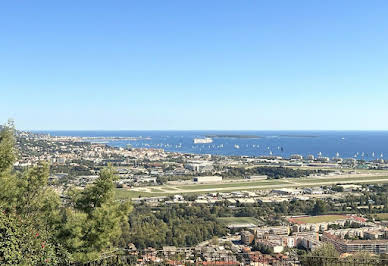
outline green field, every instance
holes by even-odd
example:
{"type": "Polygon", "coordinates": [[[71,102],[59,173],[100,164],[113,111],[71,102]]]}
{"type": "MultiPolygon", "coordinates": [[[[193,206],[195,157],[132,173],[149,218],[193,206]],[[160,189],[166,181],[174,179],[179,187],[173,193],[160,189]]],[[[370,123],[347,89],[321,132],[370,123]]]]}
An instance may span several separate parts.
{"type": "Polygon", "coordinates": [[[154,193],[144,192],[140,192],[131,190],[123,189],[115,189],[115,198],[119,200],[127,200],[132,198],[145,197],[149,197],[162,196],[165,194],[154,193]]]}
{"type": "Polygon", "coordinates": [[[174,191],[179,190],[177,188],[173,187],[169,186],[171,187],[164,186],[163,189],[166,190],[174,191]]]}
{"type": "Polygon", "coordinates": [[[378,213],[380,214],[376,214],[375,217],[382,220],[388,220],[388,213],[378,213]]]}
{"type": "Polygon", "coordinates": [[[316,183],[333,182],[342,183],[340,182],[353,181],[355,182],[360,181],[370,180],[381,179],[385,179],[387,183],[388,181],[388,176],[367,176],[363,177],[345,178],[333,178],[327,177],[319,179],[310,179],[306,178],[298,180],[299,179],[293,179],[294,181],[302,184],[309,183],[316,183]]]}
{"type": "Polygon", "coordinates": [[[165,192],[164,191],[157,188],[150,188],[151,192],[161,193],[165,192]]]}
{"type": "Polygon", "coordinates": [[[220,217],[216,219],[223,223],[227,225],[238,224],[253,224],[257,225],[258,224],[258,220],[252,217],[220,217]]]}
{"type": "Polygon", "coordinates": [[[323,215],[319,216],[313,216],[294,218],[290,218],[289,221],[291,221],[295,223],[303,224],[308,223],[313,223],[328,222],[332,222],[340,219],[344,219],[345,216],[343,215],[323,215]]]}

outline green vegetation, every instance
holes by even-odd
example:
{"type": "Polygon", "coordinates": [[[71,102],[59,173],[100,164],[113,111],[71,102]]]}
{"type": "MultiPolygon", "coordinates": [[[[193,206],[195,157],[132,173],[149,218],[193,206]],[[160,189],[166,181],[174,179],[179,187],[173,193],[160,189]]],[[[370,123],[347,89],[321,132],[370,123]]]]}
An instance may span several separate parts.
{"type": "Polygon", "coordinates": [[[379,220],[388,220],[388,213],[377,213],[379,214],[375,214],[375,218],[379,220]]]}
{"type": "Polygon", "coordinates": [[[346,217],[343,215],[321,215],[319,216],[310,216],[304,217],[292,218],[293,221],[299,223],[315,223],[328,222],[332,222],[340,219],[344,219],[346,217]]]}
{"type": "Polygon", "coordinates": [[[321,257],[324,258],[330,258],[334,259],[335,258],[339,258],[339,254],[338,252],[332,244],[331,244],[326,243],[321,246],[317,248],[313,251],[309,253],[304,257],[302,261],[303,261],[302,265],[313,266],[317,265],[317,258],[321,257]]]}
{"type": "MultiPolygon", "coordinates": [[[[344,258],[340,258],[340,255],[333,245],[328,243],[326,243],[307,254],[301,258],[301,264],[308,266],[315,266],[319,264],[330,265],[371,265],[369,266],[376,265],[384,265],[385,263],[380,261],[378,257],[372,254],[365,251],[357,252],[350,255],[344,258]],[[322,258],[322,261],[319,259],[322,258]]],[[[384,258],[383,254],[380,258],[384,258]]]]}
{"type": "Polygon", "coordinates": [[[333,171],[327,170],[320,170],[322,169],[310,170],[297,169],[282,167],[269,167],[259,166],[261,167],[246,168],[238,167],[240,168],[231,167],[222,175],[226,178],[241,177],[246,177],[254,175],[267,175],[268,179],[291,178],[296,178],[305,177],[310,175],[319,173],[326,174],[333,171]]]}
{"type": "MultiPolygon", "coordinates": [[[[213,192],[220,191],[253,190],[263,189],[267,186],[280,186],[284,187],[303,186],[307,179],[254,181],[199,185],[155,186],[146,188],[145,192],[113,188],[114,170],[111,166],[101,170],[99,178],[91,185],[82,190],[70,190],[62,200],[48,183],[49,166],[43,163],[19,173],[13,167],[16,157],[13,134],[13,128],[11,124],[0,132],[0,265],[64,265],[70,263],[80,263],[104,257],[132,243],[139,249],[150,247],[160,248],[165,245],[186,246],[193,246],[203,241],[222,236],[229,232],[225,225],[236,223],[249,223],[258,224],[262,221],[267,225],[280,225],[285,223],[284,216],[312,214],[317,216],[308,218],[305,222],[318,222],[336,219],[342,215],[331,215],[319,216],[320,214],[352,212],[372,216],[377,212],[383,212],[375,217],[383,218],[388,212],[388,204],[387,199],[388,185],[369,186],[368,190],[340,199],[329,199],[325,202],[318,200],[295,200],[279,203],[264,203],[256,202],[252,204],[233,203],[234,208],[230,208],[227,202],[216,202],[213,206],[197,204],[191,206],[176,204],[152,207],[141,203],[132,208],[125,200],[116,200],[142,196],[160,196],[176,194],[186,194],[185,199],[195,200],[195,194],[202,193],[201,189],[207,189],[213,192]],[[377,210],[371,207],[372,204],[384,206],[377,210]],[[358,206],[370,206],[359,210],[358,206]]],[[[326,247],[319,253],[335,256],[330,247],[326,247]]],[[[331,176],[314,180],[331,182],[331,176]]],[[[264,252],[270,252],[261,246],[257,246],[264,252]]],[[[297,175],[307,172],[291,172],[297,175]]],[[[316,184],[306,182],[307,186],[316,184]]],[[[364,177],[359,180],[369,180],[364,177]]]]}
{"type": "Polygon", "coordinates": [[[306,184],[311,183],[323,183],[327,182],[331,183],[335,182],[336,183],[347,182],[352,181],[352,182],[374,180],[380,180],[381,178],[381,182],[388,182],[388,176],[361,176],[363,177],[358,177],[340,178],[324,177],[320,178],[308,179],[306,178],[298,180],[298,183],[306,184]]]}
{"type": "Polygon", "coordinates": [[[61,265],[71,262],[84,262],[98,258],[120,246],[117,239],[122,235],[122,231],[129,226],[126,218],[132,208],[126,203],[119,203],[114,200],[114,172],[112,168],[104,169],[94,184],[82,190],[73,190],[68,194],[65,202],[61,202],[59,196],[48,184],[49,168],[47,164],[41,163],[23,172],[14,172],[13,167],[16,158],[14,133],[13,124],[9,124],[0,131],[0,265],[40,265],[44,264],[61,265]]]}
{"type": "Polygon", "coordinates": [[[224,224],[228,225],[235,224],[253,224],[257,225],[258,224],[258,220],[256,218],[250,217],[219,217],[218,220],[224,224]]]}
{"type": "Polygon", "coordinates": [[[152,211],[148,206],[138,206],[130,215],[129,219],[130,227],[125,240],[135,244],[137,248],[143,249],[147,247],[151,247],[160,248],[165,245],[184,246],[192,246],[216,236],[221,236],[226,234],[226,229],[216,218],[219,214],[220,208],[203,208],[199,206],[192,206],[180,205],[173,208],[162,208],[152,211]]]}

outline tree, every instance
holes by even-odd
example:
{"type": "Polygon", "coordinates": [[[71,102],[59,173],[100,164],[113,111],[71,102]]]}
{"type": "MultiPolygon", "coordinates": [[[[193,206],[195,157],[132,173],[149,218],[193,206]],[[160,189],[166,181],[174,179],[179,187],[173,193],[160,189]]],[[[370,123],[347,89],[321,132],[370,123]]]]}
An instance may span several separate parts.
{"type": "Polygon", "coordinates": [[[120,203],[114,200],[114,182],[115,177],[113,168],[111,166],[102,170],[99,177],[94,184],[83,190],[72,190],[69,194],[70,201],[67,208],[63,212],[62,221],[65,225],[59,231],[59,239],[63,240],[67,249],[71,252],[73,260],[78,261],[86,261],[98,258],[102,253],[114,250],[114,245],[121,234],[123,228],[128,226],[127,218],[132,207],[127,203],[120,203]]]}
{"type": "Polygon", "coordinates": [[[2,174],[9,173],[12,169],[12,167],[16,159],[15,145],[14,130],[14,126],[12,121],[10,121],[5,125],[0,132],[0,174],[2,174]]]}
{"type": "Polygon", "coordinates": [[[7,125],[3,126],[0,132],[0,203],[3,208],[10,208],[17,200],[16,193],[15,189],[17,189],[17,181],[15,176],[12,172],[13,166],[16,160],[14,130],[13,124],[10,121],[7,125]]]}
{"type": "Polygon", "coordinates": [[[21,240],[22,242],[21,234],[18,227],[17,228],[16,223],[5,215],[3,210],[0,214],[0,240],[1,238],[0,247],[0,264],[5,265],[15,265],[21,262],[23,257],[22,250],[22,245],[21,240]]]}
{"type": "Polygon", "coordinates": [[[114,170],[110,167],[102,170],[100,176],[94,184],[81,191],[74,190],[70,195],[69,204],[63,204],[58,195],[48,186],[49,168],[48,163],[40,163],[22,172],[15,172],[13,168],[16,158],[14,130],[12,123],[8,123],[0,132],[0,264],[5,265],[40,265],[48,263],[52,265],[63,265],[71,261],[76,262],[83,262],[97,258],[114,249],[123,228],[128,228],[128,215],[131,208],[129,204],[115,201],[114,196],[114,170]]]}
{"type": "Polygon", "coordinates": [[[338,252],[332,244],[328,243],[324,243],[324,244],[314,250],[301,258],[302,265],[311,266],[320,265],[324,264],[322,260],[325,259],[331,260],[335,260],[339,258],[339,254],[338,252]]]}
{"type": "Polygon", "coordinates": [[[364,251],[360,251],[360,252],[355,253],[345,259],[345,261],[346,261],[355,265],[359,264],[368,265],[377,265],[378,263],[378,259],[376,256],[372,256],[372,254],[368,252],[364,251]]]}
{"type": "Polygon", "coordinates": [[[13,166],[16,159],[14,131],[13,124],[9,123],[8,125],[4,126],[0,132],[0,209],[1,213],[0,222],[0,256],[1,264],[16,264],[33,265],[49,262],[53,264],[62,263],[66,263],[66,252],[62,250],[60,245],[53,236],[52,232],[55,231],[55,214],[58,209],[59,197],[47,188],[48,170],[48,166],[44,164],[40,164],[23,173],[17,173],[13,171],[13,166]]]}
{"type": "Polygon", "coordinates": [[[312,211],[312,215],[321,215],[326,213],[327,211],[327,205],[324,201],[320,200],[317,200],[315,203],[315,204],[312,211]]]}
{"type": "Polygon", "coordinates": [[[219,243],[219,238],[216,236],[214,236],[211,240],[211,244],[214,245],[218,245],[219,243]]]}

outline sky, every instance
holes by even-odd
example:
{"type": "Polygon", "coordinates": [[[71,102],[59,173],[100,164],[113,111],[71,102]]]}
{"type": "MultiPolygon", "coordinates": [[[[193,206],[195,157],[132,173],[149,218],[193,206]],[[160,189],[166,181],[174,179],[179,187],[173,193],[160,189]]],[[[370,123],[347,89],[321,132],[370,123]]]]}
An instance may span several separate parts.
{"type": "Polygon", "coordinates": [[[388,130],[388,1],[326,0],[269,1],[187,0],[101,1],[97,0],[67,1],[0,1],[0,123],[4,123],[11,117],[18,128],[32,130],[259,130],[388,130]]]}

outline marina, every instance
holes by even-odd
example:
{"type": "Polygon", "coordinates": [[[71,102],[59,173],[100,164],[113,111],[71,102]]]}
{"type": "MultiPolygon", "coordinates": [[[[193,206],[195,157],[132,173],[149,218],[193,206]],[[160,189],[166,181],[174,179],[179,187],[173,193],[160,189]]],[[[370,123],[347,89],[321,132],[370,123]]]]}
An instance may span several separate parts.
{"type": "Polygon", "coordinates": [[[293,154],[298,154],[305,156],[336,158],[353,158],[359,160],[368,160],[387,159],[388,149],[388,131],[314,131],[310,132],[290,131],[223,131],[219,132],[197,131],[51,131],[43,132],[52,136],[77,137],[82,141],[87,141],[103,143],[116,147],[150,148],[161,149],[172,152],[202,154],[210,154],[231,156],[274,156],[289,157],[293,154]],[[241,137],[245,136],[262,136],[259,138],[241,137]],[[208,136],[228,136],[230,137],[217,137],[211,138],[208,136]],[[229,136],[240,136],[239,138],[233,138],[229,136]]]}

